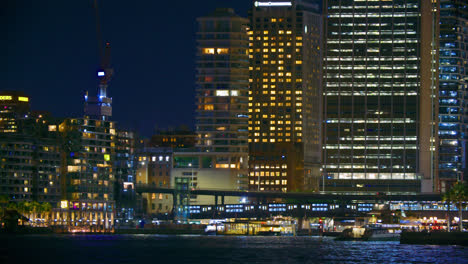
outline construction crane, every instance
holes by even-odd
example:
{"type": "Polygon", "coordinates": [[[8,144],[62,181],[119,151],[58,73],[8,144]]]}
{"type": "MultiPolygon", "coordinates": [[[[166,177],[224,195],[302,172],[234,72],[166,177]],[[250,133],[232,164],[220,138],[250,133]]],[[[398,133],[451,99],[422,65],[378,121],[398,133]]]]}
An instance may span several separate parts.
{"type": "Polygon", "coordinates": [[[112,98],[108,97],[107,90],[110,81],[113,75],[113,70],[110,65],[111,51],[111,47],[108,41],[104,46],[102,36],[98,4],[97,0],[94,0],[93,6],[94,5],[96,24],[96,31],[100,63],[99,68],[97,71],[97,75],[99,82],[98,87],[97,96],[89,96],[87,91],[85,98],[85,116],[94,119],[108,120],[112,115],[112,98]]]}

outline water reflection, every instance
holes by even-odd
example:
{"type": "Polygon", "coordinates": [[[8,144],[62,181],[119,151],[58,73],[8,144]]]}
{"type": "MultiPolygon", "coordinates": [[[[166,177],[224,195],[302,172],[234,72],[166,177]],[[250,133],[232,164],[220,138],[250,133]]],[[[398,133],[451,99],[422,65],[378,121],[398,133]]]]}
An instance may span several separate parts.
{"type": "Polygon", "coordinates": [[[15,262],[20,263],[136,263],[162,263],[166,261],[173,263],[378,263],[467,263],[468,257],[468,250],[462,247],[454,246],[402,245],[397,242],[371,242],[335,241],[331,238],[307,237],[256,237],[202,236],[134,235],[31,235],[27,236],[1,236],[0,263],[7,263],[15,262]]]}

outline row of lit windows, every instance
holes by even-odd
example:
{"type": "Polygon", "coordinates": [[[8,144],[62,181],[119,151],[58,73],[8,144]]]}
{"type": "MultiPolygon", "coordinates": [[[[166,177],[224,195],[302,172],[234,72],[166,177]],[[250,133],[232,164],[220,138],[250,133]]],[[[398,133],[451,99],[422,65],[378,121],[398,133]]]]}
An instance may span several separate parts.
{"type": "Polygon", "coordinates": [[[362,56],[353,56],[331,57],[331,56],[326,58],[327,61],[415,61],[419,60],[419,58],[415,56],[404,56],[400,57],[396,56],[380,56],[376,57],[362,56]]]}
{"type": "Polygon", "coordinates": [[[341,118],[339,119],[328,119],[327,118],[326,123],[415,123],[415,120],[408,118],[388,118],[368,119],[348,118],[341,118]]]}
{"type": "MultiPolygon", "coordinates": [[[[285,79],[287,81],[285,82],[290,82],[293,80],[290,78],[285,78],[287,79],[281,78],[277,78],[279,79],[274,78],[268,79],[269,78],[264,78],[263,77],[262,82],[266,83],[271,82],[273,83],[277,81],[280,82],[284,82],[285,79]]],[[[302,78],[298,78],[294,81],[298,82],[302,82],[302,78]]],[[[286,76],[290,76],[292,74],[290,73],[286,73],[286,76]]],[[[261,80],[259,79],[255,79],[259,82],[261,80]]],[[[262,87],[265,88],[269,88],[267,87],[262,87]]],[[[267,85],[269,84],[264,84],[267,85]]]]}
{"type": "MultiPolygon", "coordinates": [[[[284,64],[284,61],[282,60],[277,60],[279,61],[273,60],[269,60],[271,61],[266,60],[262,60],[262,64],[284,64]]],[[[303,63],[302,62],[301,60],[297,60],[295,61],[294,62],[294,63],[299,65],[303,63]]]]}
{"type": "Polygon", "coordinates": [[[325,68],[329,70],[396,70],[415,69],[419,69],[418,65],[392,65],[388,64],[390,65],[380,65],[376,66],[368,65],[330,65],[326,67],[325,68]]]}
{"type": "Polygon", "coordinates": [[[324,146],[324,149],[418,149],[418,146],[413,144],[394,144],[390,145],[386,144],[373,145],[369,144],[364,145],[354,144],[341,144],[337,145],[331,144],[327,144],[329,145],[324,146]]]}
{"type": "Polygon", "coordinates": [[[329,39],[327,40],[327,44],[347,44],[351,43],[358,44],[365,44],[365,43],[369,44],[376,43],[376,44],[381,43],[390,43],[388,44],[397,43],[419,43],[419,39],[411,39],[407,38],[403,39],[382,39],[378,38],[380,39],[343,39],[337,40],[329,39]]]}
{"type": "Polygon", "coordinates": [[[287,172],[273,171],[252,171],[248,174],[251,176],[257,176],[264,177],[264,176],[268,177],[272,176],[271,177],[277,176],[275,177],[286,176],[287,176],[287,172]]]}
{"type": "MultiPolygon", "coordinates": [[[[382,5],[360,5],[344,6],[346,5],[338,6],[330,6],[329,9],[340,9],[338,10],[347,9],[353,9],[351,10],[360,9],[380,9],[380,8],[384,9],[403,8],[419,8],[418,4],[412,4],[406,3],[408,4],[404,4],[382,5]]],[[[366,0],[356,0],[353,2],[366,2],[366,0]]],[[[387,12],[389,11],[385,11],[383,12],[387,12]]]]}
{"type": "MultiPolygon", "coordinates": [[[[270,136],[271,137],[284,137],[282,136],[290,137],[291,135],[291,133],[282,133],[280,132],[276,133],[273,132],[269,133],[261,133],[261,136],[264,137],[270,136]]],[[[256,132],[255,134],[254,132],[254,137],[260,137],[260,133],[256,132]]],[[[302,133],[298,132],[296,132],[297,137],[298,136],[302,136],[302,133]]],[[[278,127],[278,131],[282,131],[283,129],[284,128],[278,127]]],[[[287,127],[286,126],[286,130],[291,130],[291,128],[287,127]]],[[[260,130],[259,128],[258,130],[260,130]]]]}
{"type": "MultiPolygon", "coordinates": [[[[274,106],[274,107],[278,106],[279,107],[283,107],[283,105],[286,107],[290,106],[289,104],[291,103],[284,103],[286,104],[280,103],[270,103],[270,106],[274,106]]],[[[248,109],[248,111],[249,113],[254,112],[259,113],[263,111],[259,108],[254,108],[256,109],[248,109]]],[[[300,113],[302,112],[302,109],[301,108],[297,108],[296,107],[295,112],[300,113]]]]}
{"type": "MultiPolygon", "coordinates": [[[[287,35],[292,34],[292,31],[288,30],[287,31],[283,30],[278,30],[277,34],[281,35],[286,33],[287,35]]],[[[270,32],[267,30],[263,30],[265,31],[255,31],[256,34],[260,34],[263,33],[264,35],[268,35],[270,32]]],[[[253,35],[253,31],[249,31],[248,33],[249,35],[253,35]]],[[[272,34],[275,34],[275,32],[272,32],[272,34]]]]}
{"type": "MultiPolygon", "coordinates": [[[[269,139],[262,139],[260,142],[260,139],[256,138],[254,139],[248,139],[248,142],[252,142],[261,143],[259,142],[266,143],[285,142],[290,142],[292,141],[291,138],[283,138],[285,139],[279,138],[273,139],[267,140],[269,139]]],[[[295,138],[295,142],[302,142],[302,140],[301,138],[297,138],[296,140],[295,138]]]]}
{"type": "MultiPolygon", "coordinates": [[[[279,103],[271,102],[269,103],[265,102],[261,104],[261,106],[264,107],[270,106],[274,107],[278,106],[279,107],[291,107],[291,103],[279,103]]],[[[257,112],[261,112],[261,109],[259,108],[254,108],[256,109],[249,109],[249,112],[253,112],[253,111],[257,112]]],[[[302,103],[296,103],[296,107],[301,107],[302,105],[302,103]]],[[[300,112],[303,110],[301,109],[296,109],[296,112],[300,112]]],[[[260,102],[256,104],[257,107],[260,106],[260,102]]],[[[251,105],[250,103],[249,106],[251,105]]]]}
{"type": "MultiPolygon", "coordinates": [[[[347,164],[341,163],[338,165],[328,165],[324,166],[327,168],[331,168],[350,169],[380,169],[378,168],[385,169],[391,169],[389,168],[398,169],[404,169],[406,168],[402,165],[395,165],[391,166],[381,165],[379,166],[375,165],[359,164],[353,163],[355,164],[347,164]]],[[[408,169],[412,169],[412,167],[408,165],[405,167],[408,169]]]]}
{"type": "Polygon", "coordinates": [[[414,173],[332,173],[331,176],[335,179],[417,179],[417,175],[414,173]]]}
{"type": "Polygon", "coordinates": [[[229,49],[227,48],[203,48],[202,50],[202,54],[229,54],[229,49]]]}
{"type": "Polygon", "coordinates": [[[372,26],[381,27],[391,26],[395,27],[412,26],[414,25],[414,23],[408,22],[406,23],[394,23],[390,24],[386,23],[330,23],[331,26],[336,26],[347,27],[345,26],[354,27],[374,27],[372,26]]]}
{"type": "MultiPolygon", "coordinates": [[[[292,127],[288,126],[281,127],[279,126],[277,127],[273,126],[269,128],[269,131],[277,131],[275,130],[282,131],[283,129],[288,131],[292,130],[292,127]]],[[[261,127],[249,127],[248,131],[260,131],[261,129],[261,127]]],[[[293,130],[298,131],[302,131],[302,127],[298,126],[293,128],[295,129],[293,130]]],[[[272,132],[270,134],[270,136],[275,136],[275,134],[276,133],[272,132]]],[[[302,134],[301,133],[297,133],[298,136],[302,136],[302,134]]],[[[262,136],[264,136],[263,133],[262,136]]],[[[256,134],[258,133],[253,133],[256,134]]],[[[288,134],[287,132],[286,134],[288,134]]],[[[258,136],[260,136],[259,134],[258,136]]]]}
{"type": "Polygon", "coordinates": [[[406,96],[415,96],[419,94],[415,91],[411,92],[395,91],[391,92],[377,91],[368,92],[368,91],[351,92],[345,91],[332,91],[324,93],[324,95],[329,96],[406,96]]]}
{"type": "Polygon", "coordinates": [[[287,164],[283,164],[279,165],[280,164],[271,165],[267,165],[264,164],[260,165],[255,165],[254,168],[255,170],[262,169],[287,169],[287,164]]]}
{"type": "Polygon", "coordinates": [[[382,78],[386,79],[397,78],[419,78],[420,76],[416,74],[397,74],[399,73],[393,74],[372,74],[374,73],[360,74],[355,73],[353,74],[328,74],[327,73],[326,78],[366,78],[370,79],[375,78],[382,78]]]}
{"type": "Polygon", "coordinates": [[[368,137],[360,136],[356,136],[354,137],[340,137],[340,140],[352,140],[359,141],[370,140],[389,141],[416,141],[417,139],[418,138],[414,136],[412,137],[406,137],[392,136],[388,137],[384,136],[366,136],[368,137]]]}
{"type": "MultiPolygon", "coordinates": [[[[271,37],[265,36],[263,37],[263,41],[274,40],[276,40],[276,37],[274,36],[271,37]]],[[[301,41],[302,41],[302,36],[298,36],[297,35],[296,40],[301,41]]],[[[257,35],[256,40],[261,41],[262,39],[262,37],[258,36],[257,35]]],[[[281,40],[284,38],[280,37],[277,39],[281,40]]],[[[249,40],[253,40],[253,37],[250,37],[249,40]]],[[[286,39],[293,39],[290,37],[288,38],[286,39]]]]}
{"type": "Polygon", "coordinates": [[[418,12],[403,12],[383,13],[373,13],[367,12],[365,13],[345,13],[329,14],[328,17],[333,18],[347,18],[351,17],[358,18],[363,17],[361,18],[384,17],[417,17],[421,14],[418,12]]]}
{"type": "MultiPolygon", "coordinates": [[[[394,47],[392,50],[392,52],[415,52],[416,50],[415,48],[399,47],[394,47]]],[[[332,52],[347,53],[352,53],[356,51],[353,49],[329,49],[328,52],[332,52]]],[[[375,47],[371,48],[367,48],[367,52],[379,52],[381,51],[379,47],[375,47]]],[[[386,52],[385,50],[382,52],[386,52]]],[[[344,53],[343,55],[345,55],[344,53]]]]}
{"type": "Polygon", "coordinates": [[[333,80],[328,80],[327,85],[327,87],[390,87],[388,88],[397,87],[419,87],[419,82],[397,82],[395,79],[395,82],[381,82],[383,83],[377,82],[345,82],[347,81],[339,82],[333,82],[333,80]]]}
{"type": "Polygon", "coordinates": [[[393,155],[388,153],[386,154],[381,153],[377,154],[371,154],[367,153],[367,155],[345,155],[345,154],[337,156],[333,155],[327,156],[331,159],[363,159],[367,160],[376,159],[394,159],[401,160],[401,156],[399,155],[393,155]]]}
{"type": "MultiPolygon", "coordinates": [[[[269,180],[271,181],[265,180],[261,180],[260,183],[262,185],[287,185],[287,180],[269,180]]],[[[258,186],[258,181],[252,180],[250,180],[250,184],[252,185],[257,184],[258,186]]]]}

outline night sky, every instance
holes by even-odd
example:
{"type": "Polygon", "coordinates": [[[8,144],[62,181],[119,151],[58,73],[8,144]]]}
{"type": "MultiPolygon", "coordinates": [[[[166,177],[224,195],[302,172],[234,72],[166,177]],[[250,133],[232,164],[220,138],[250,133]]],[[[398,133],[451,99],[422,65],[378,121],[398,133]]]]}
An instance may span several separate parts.
{"type": "MultiPolygon", "coordinates": [[[[162,128],[173,127],[184,124],[194,127],[195,47],[196,17],[207,15],[218,7],[233,7],[239,15],[245,16],[254,1],[248,0],[185,0],[173,1],[151,0],[140,1],[100,0],[99,4],[103,39],[110,42],[112,47],[112,63],[115,73],[107,92],[113,99],[113,119],[121,127],[135,129],[145,136],[150,136],[156,126],[162,128]]],[[[96,34],[95,18],[92,0],[3,0],[0,10],[0,27],[4,41],[0,41],[0,90],[21,90],[31,96],[32,109],[50,111],[56,117],[79,117],[83,115],[83,95],[87,89],[93,95],[97,88],[96,70],[99,66],[98,48],[96,34]]]]}

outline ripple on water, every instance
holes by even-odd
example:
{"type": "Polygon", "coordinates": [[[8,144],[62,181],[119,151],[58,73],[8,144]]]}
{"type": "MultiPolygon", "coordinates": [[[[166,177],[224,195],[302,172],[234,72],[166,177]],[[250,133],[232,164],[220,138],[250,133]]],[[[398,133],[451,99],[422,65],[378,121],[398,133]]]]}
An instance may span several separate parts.
{"type": "Polygon", "coordinates": [[[297,237],[201,236],[143,235],[30,235],[0,237],[0,263],[9,263],[13,260],[18,263],[43,263],[37,260],[47,260],[47,263],[163,263],[161,261],[170,261],[170,263],[380,263],[468,263],[468,252],[466,248],[454,246],[402,245],[397,242],[381,242],[335,241],[331,238],[305,237],[297,237]]]}

